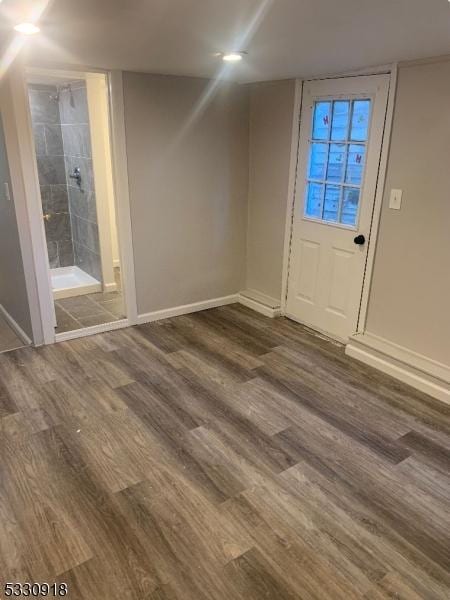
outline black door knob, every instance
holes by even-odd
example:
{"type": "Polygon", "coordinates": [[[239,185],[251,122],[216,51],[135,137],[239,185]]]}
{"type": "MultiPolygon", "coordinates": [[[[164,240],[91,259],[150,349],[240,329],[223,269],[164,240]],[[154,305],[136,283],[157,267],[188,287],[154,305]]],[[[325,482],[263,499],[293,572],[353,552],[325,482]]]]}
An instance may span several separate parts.
{"type": "Polygon", "coordinates": [[[354,238],[354,243],[358,245],[364,245],[365,241],[365,236],[361,234],[354,238]]]}

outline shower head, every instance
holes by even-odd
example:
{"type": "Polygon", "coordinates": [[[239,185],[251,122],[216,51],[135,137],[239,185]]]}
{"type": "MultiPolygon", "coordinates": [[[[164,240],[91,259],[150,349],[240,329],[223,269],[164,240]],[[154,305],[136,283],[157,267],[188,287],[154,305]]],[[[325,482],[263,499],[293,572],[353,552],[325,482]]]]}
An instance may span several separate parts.
{"type": "Polygon", "coordinates": [[[65,84],[67,85],[57,86],[57,90],[55,94],[51,94],[49,95],[49,99],[53,101],[59,102],[61,94],[61,92],[65,91],[69,91],[70,95],[70,104],[73,108],[74,106],[74,100],[72,91],[71,84],[65,84]]]}

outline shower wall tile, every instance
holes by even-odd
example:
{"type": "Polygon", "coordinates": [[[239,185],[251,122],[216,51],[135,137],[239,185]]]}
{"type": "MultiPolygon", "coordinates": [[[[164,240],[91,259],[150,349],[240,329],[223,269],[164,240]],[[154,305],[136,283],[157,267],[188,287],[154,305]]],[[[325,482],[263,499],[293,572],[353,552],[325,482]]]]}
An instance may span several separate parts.
{"type": "Polygon", "coordinates": [[[33,126],[33,130],[35,147],[36,155],[40,156],[46,154],[45,134],[45,124],[37,124],[33,126]]]}
{"type": "Polygon", "coordinates": [[[67,185],[50,185],[51,192],[51,196],[48,204],[48,208],[49,212],[58,213],[69,213],[69,207],[68,192],[67,185]]]}
{"type": "Polygon", "coordinates": [[[96,201],[95,192],[92,191],[86,192],[81,191],[78,187],[68,186],[69,200],[69,208],[71,215],[79,217],[95,223],[97,223],[96,201]]]}
{"type": "Polygon", "coordinates": [[[47,245],[48,255],[50,268],[56,268],[60,266],[59,262],[58,253],[58,249],[57,242],[49,241],[48,240],[47,245]]]}
{"type": "Polygon", "coordinates": [[[61,241],[55,242],[51,241],[47,243],[49,262],[50,268],[57,268],[70,266],[74,265],[74,258],[73,245],[71,240],[67,241],[61,241]]]}
{"type": "Polygon", "coordinates": [[[37,156],[37,162],[40,185],[59,185],[66,184],[66,173],[64,157],[62,156],[37,156]]]}
{"type": "Polygon", "coordinates": [[[59,106],[55,96],[56,96],[57,91],[55,86],[39,86],[39,90],[34,86],[29,86],[30,109],[33,123],[48,124],[55,124],[59,123],[59,106]]]}
{"type": "Polygon", "coordinates": [[[82,157],[91,158],[91,146],[89,124],[64,124],[62,128],[62,133],[66,154],[76,157],[82,157]]]}
{"type": "Polygon", "coordinates": [[[74,84],[71,90],[65,90],[60,93],[60,106],[61,122],[65,124],[89,124],[89,118],[86,87],[84,82],[80,82],[79,87],[74,84]]]}
{"type": "Polygon", "coordinates": [[[45,220],[45,229],[47,242],[51,242],[70,241],[72,238],[70,215],[66,213],[57,213],[55,214],[51,214],[50,219],[45,220]]]}
{"type": "Polygon", "coordinates": [[[71,218],[75,264],[100,281],[102,280],[99,236],[96,206],[95,187],[90,134],[86,84],[83,80],[72,84],[71,89],[62,91],[60,97],[60,103],[61,125],[68,185],[69,207],[71,218]],[[81,187],[77,186],[76,182],[68,176],[73,173],[75,168],[79,168],[81,175],[81,187]]]}
{"type": "Polygon", "coordinates": [[[101,260],[100,255],[92,252],[84,246],[74,241],[75,264],[99,281],[103,280],[102,279],[101,264],[101,260]]]}
{"type": "Polygon", "coordinates": [[[99,243],[99,238],[98,225],[74,215],[72,215],[72,222],[73,238],[92,252],[98,253],[99,243]]]}
{"type": "Polygon", "coordinates": [[[43,209],[44,213],[51,216],[45,223],[48,250],[51,267],[63,267],[75,264],[100,281],[102,280],[99,235],[95,192],[86,86],[84,80],[71,83],[70,89],[59,89],[59,101],[57,100],[58,90],[55,86],[30,86],[29,91],[43,209]],[[75,181],[69,178],[75,167],[80,167],[82,179],[81,189],[77,186],[75,181]]]}
{"type": "Polygon", "coordinates": [[[72,239],[65,241],[60,241],[57,243],[58,247],[59,266],[62,267],[70,266],[74,265],[74,257],[73,244],[72,239]]]}
{"type": "Polygon", "coordinates": [[[57,98],[57,86],[33,85],[29,87],[30,104],[37,159],[43,213],[49,215],[51,220],[45,221],[45,227],[49,260],[51,268],[74,265],[74,259],[70,218],[63,142],[60,121],[59,104],[57,98]]]}
{"type": "Polygon", "coordinates": [[[51,201],[51,186],[49,185],[40,185],[40,192],[43,211],[43,213],[44,213],[48,212],[50,203],[51,201]]]}
{"type": "Polygon", "coordinates": [[[43,209],[43,213],[65,213],[69,214],[69,205],[67,187],[66,185],[48,185],[46,186],[40,186],[43,209]]]}
{"type": "Polygon", "coordinates": [[[46,150],[46,154],[50,156],[63,156],[64,152],[63,141],[61,127],[58,123],[53,125],[44,125],[45,137],[46,150]]]}
{"type": "MultiPolygon", "coordinates": [[[[73,173],[76,167],[80,169],[82,179],[81,182],[81,188],[83,192],[96,190],[95,188],[93,165],[92,159],[76,156],[67,155],[67,152],[65,157],[66,167],[66,171],[68,176],[73,173]]],[[[69,178],[69,185],[76,187],[75,181],[69,178]]]]}

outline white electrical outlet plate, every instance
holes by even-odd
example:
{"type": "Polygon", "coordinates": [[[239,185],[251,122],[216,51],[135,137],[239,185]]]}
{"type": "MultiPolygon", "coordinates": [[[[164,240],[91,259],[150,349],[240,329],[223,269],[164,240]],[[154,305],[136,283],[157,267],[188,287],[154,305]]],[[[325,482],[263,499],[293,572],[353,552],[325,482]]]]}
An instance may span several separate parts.
{"type": "Polygon", "coordinates": [[[402,190],[398,189],[393,189],[391,190],[389,206],[390,209],[399,210],[401,209],[402,197],[402,190]]]}

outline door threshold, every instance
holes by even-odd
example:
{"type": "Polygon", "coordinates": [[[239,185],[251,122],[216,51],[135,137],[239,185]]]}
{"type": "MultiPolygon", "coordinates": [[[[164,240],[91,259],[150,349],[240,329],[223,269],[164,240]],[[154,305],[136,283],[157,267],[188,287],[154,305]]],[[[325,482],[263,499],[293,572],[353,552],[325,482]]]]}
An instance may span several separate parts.
{"type": "Polygon", "coordinates": [[[294,316],[288,313],[285,313],[285,317],[298,323],[302,325],[309,330],[312,334],[325,340],[337,346],[341,346],[345,347],[348,343],[348,339],[341,338],[314,326],[306,322],[301,320],[294,316]]]}
{"type": "Polygon", "coordinates": [[[131,326],[131,324],[128,318],[116,321],[92,326],[80,329],[55,334],[55,343],[66,341],[98,334],[125,328],[131,326]]]}

